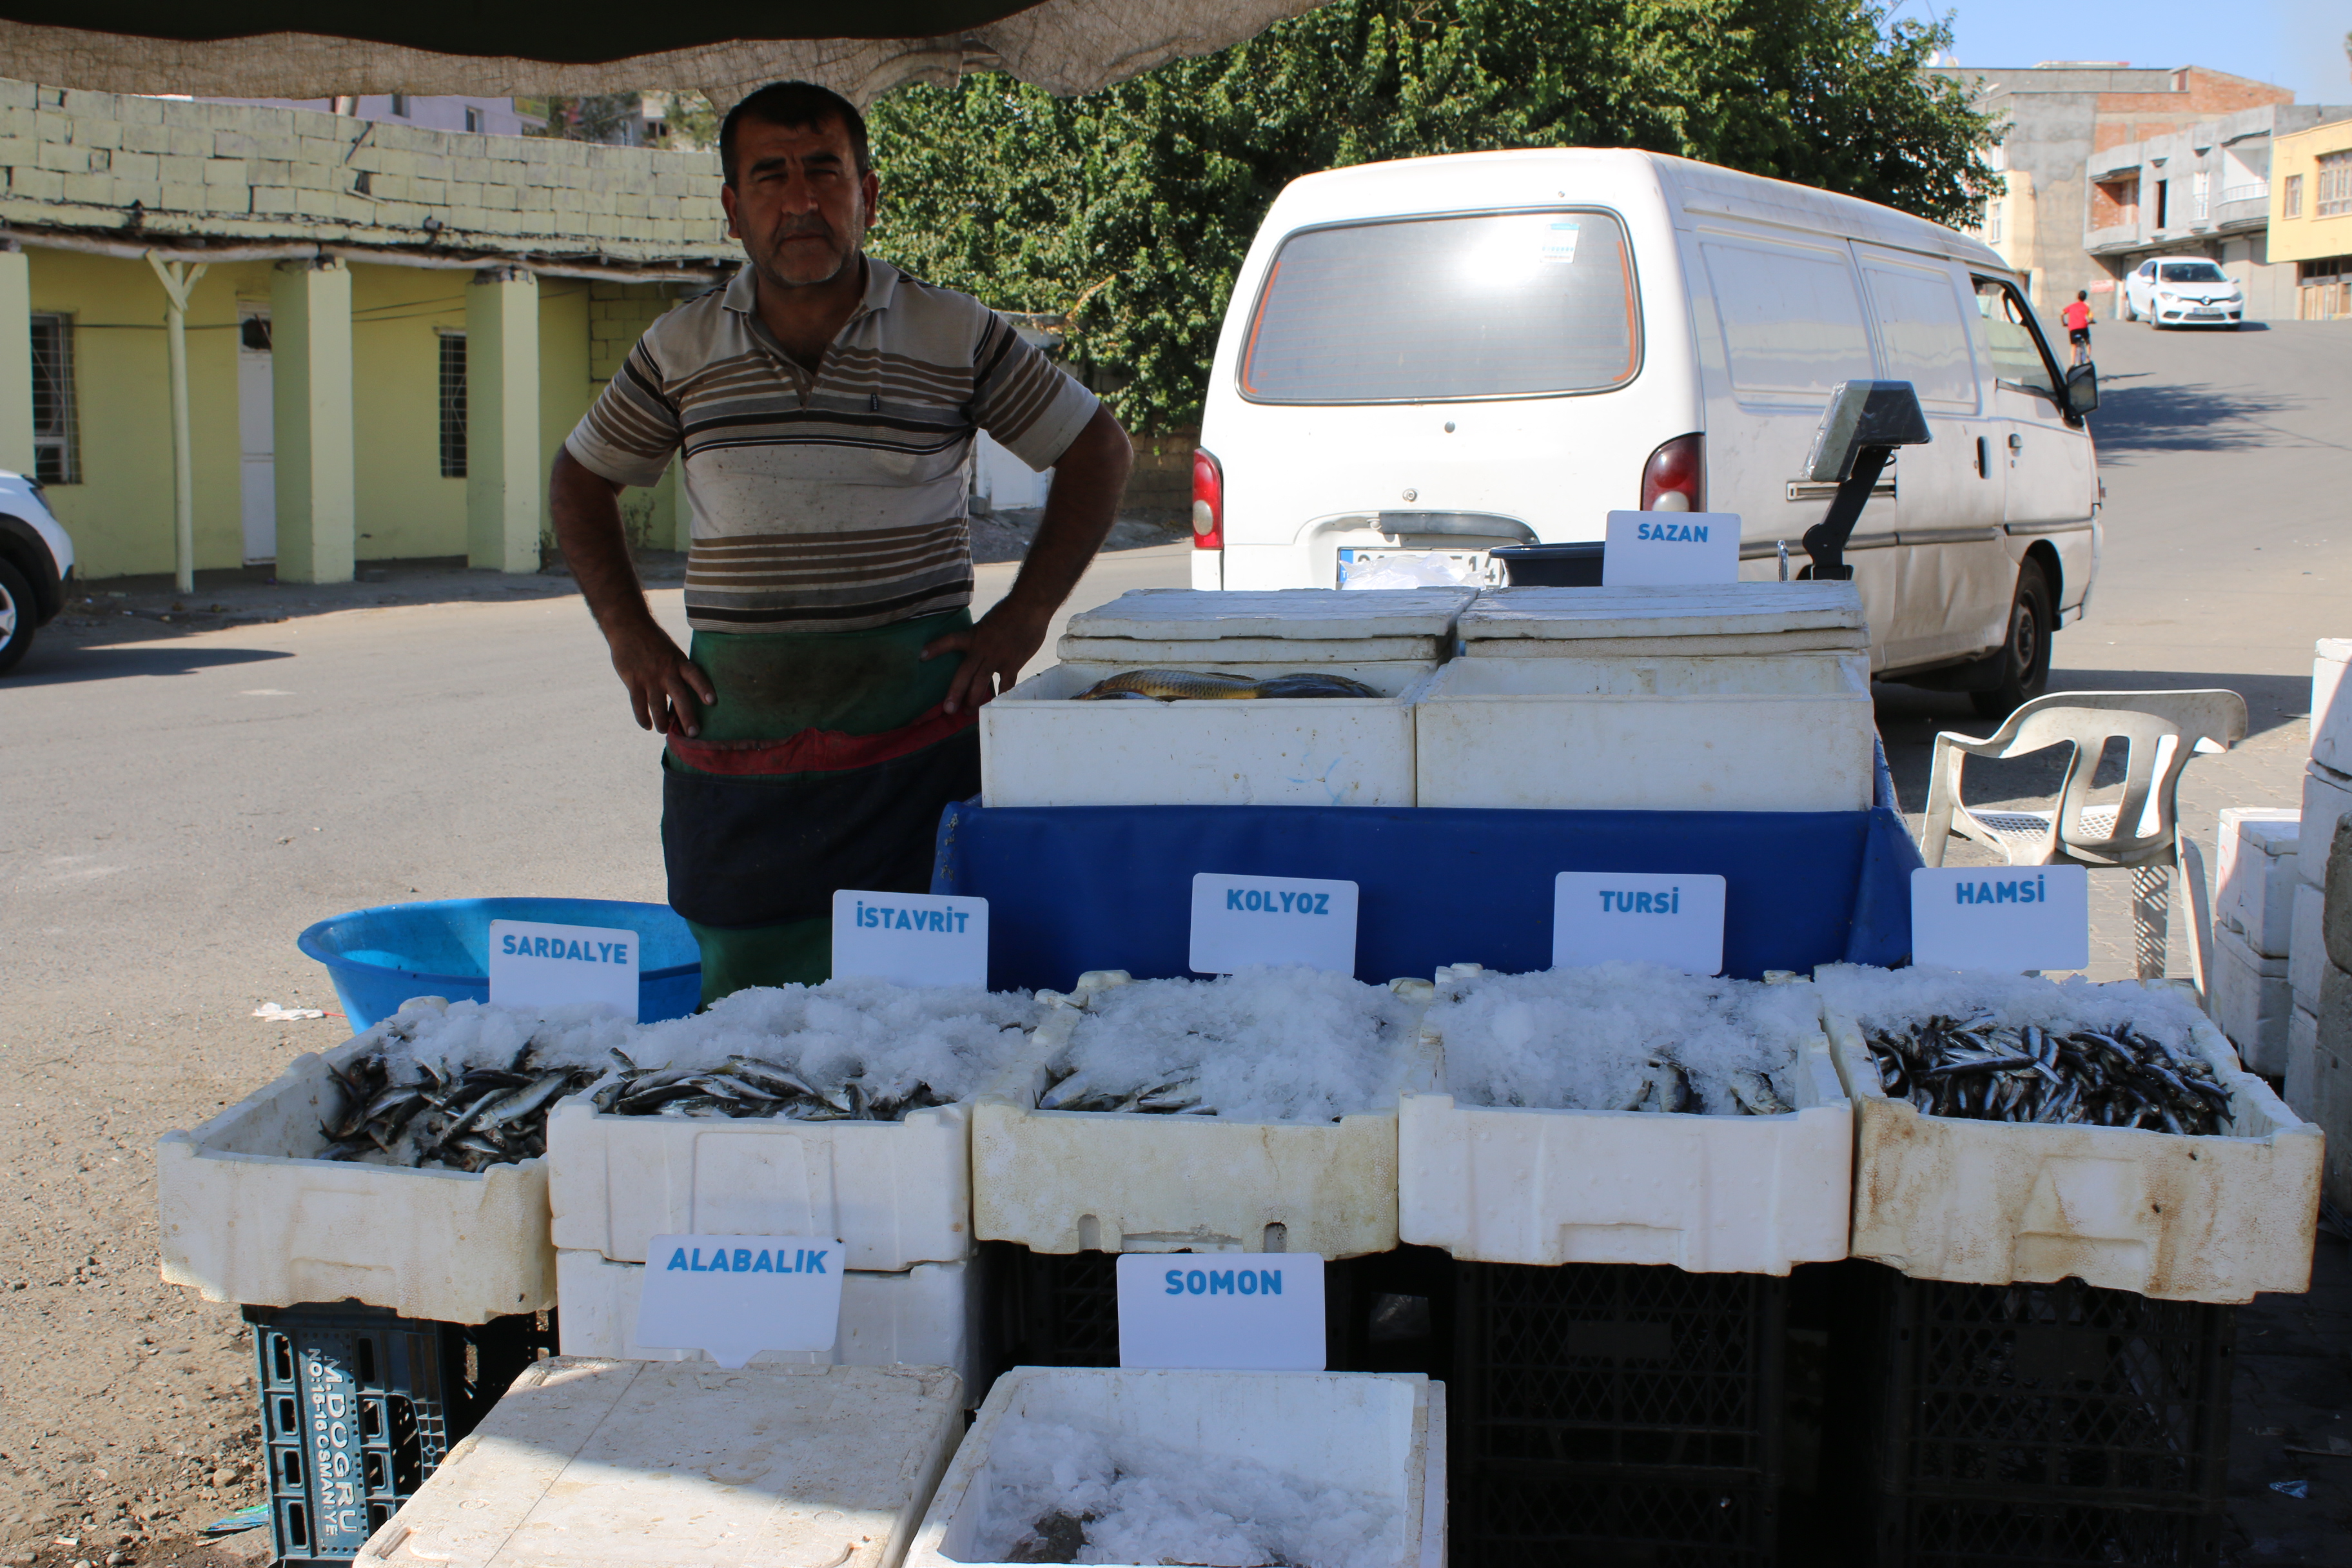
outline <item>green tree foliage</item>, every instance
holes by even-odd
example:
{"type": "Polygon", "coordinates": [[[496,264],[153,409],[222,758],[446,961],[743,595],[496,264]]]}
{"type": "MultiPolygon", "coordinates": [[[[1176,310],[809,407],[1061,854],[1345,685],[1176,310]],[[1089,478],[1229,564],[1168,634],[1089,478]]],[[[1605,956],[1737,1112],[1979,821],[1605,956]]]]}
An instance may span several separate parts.
{"type": "Polygon", "coordinates": [[[1162,432],[1197,426],[1203,379],[1234,275],[1265,210],[1283,185],[1304,173],[1375,160],[1528,146],[1636,147],[1686,156],[1865,197],[1944,222],[1972,222],[2000,184],[1977,156],[1996,129],[1960,87],[1923,68],[1949,40],[1948,28],[1887,20],[1871,0],[1336,0],[1244,43],[1081,98],[1062,100],[999,75],[969,77],[953,89],[910,87],[876,102],[869,115],[885,196],[873,247],[925,277],[1008,309],[1066,316],[1070,358],[1108,392],[1130,429],[1162,432]]]}

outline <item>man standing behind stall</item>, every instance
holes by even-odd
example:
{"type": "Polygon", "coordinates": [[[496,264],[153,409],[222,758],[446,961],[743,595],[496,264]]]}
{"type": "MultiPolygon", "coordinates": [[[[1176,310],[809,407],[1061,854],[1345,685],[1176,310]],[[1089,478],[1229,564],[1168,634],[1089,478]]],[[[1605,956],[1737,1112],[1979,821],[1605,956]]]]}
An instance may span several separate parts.
{"type": "Polygon", "coordinates": [[[1108,532],[1132,459],[1130,444],[1107,409],[974,299],[920,282],[860,250],[879,198],[862,116],[822,87],[789,81],[760,89],[735,107],[721,128],[722,205],[750,261],[724,289],[686,303],[651,326],[554,461],[551,498],[557,537],[602,631],[639,724],[666,734],[662,832],[671,905],[693,925],[701,947],[705,1004],[747,985],[819,982],[830,973],[830,897],[837,888],[926,890],[940,809],[980,790],[975,709],[1014,681],[1108,532]],[[964,472],[976,428],[1036,468],[1056,469],[1044,519],[1010,594],[974,625],[964,472]],[[630,560],[616,500],[622,487],[654,485],[679,450],[694,528],[685,590],[691,657],[655,623],[630,560]]]}

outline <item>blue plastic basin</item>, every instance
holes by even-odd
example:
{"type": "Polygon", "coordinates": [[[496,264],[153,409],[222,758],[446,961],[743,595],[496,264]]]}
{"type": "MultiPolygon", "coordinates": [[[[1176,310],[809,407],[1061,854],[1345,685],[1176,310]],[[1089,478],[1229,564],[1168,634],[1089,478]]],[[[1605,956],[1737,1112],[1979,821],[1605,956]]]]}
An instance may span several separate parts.
{"type": "Polygon", "coordinates": [[[496,919],[635,930],[640,936],[639,1020],[652,1022],[691,1015],[700,1004],[699,951],[689,926],[667,905],[616,900],[552,898],[487,898],[405,903],[353,911],[317,922],[301,932],[297,943],[304,953],[325,965],[353,1031],[365,1030],[418,994],[486,1002],[488,926],[496,919]]]}

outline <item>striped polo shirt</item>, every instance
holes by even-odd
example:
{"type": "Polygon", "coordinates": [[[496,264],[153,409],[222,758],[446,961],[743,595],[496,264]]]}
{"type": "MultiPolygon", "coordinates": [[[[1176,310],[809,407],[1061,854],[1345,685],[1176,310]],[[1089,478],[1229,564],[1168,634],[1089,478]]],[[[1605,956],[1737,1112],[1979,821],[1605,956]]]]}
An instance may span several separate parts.
{"type": "Polygon", "coordinates": [[[967,295],[923,283],[868,256],[864,297],[813,376],[783,351],[755,311],[756,272],[745,265],[725,289],[689,301],[655,321],[565,444],[574,459],[614,484],[653,486],[679,449],[693,526],[684,599],[691,627],[713,632],[805,632],[869,628],[969,605],[973,582],[965,501],[974,430],[982,430],[1035,469],[1053,466],[1097,410],[1097,398],[1021,340],[1005,320],[967,295]]]}

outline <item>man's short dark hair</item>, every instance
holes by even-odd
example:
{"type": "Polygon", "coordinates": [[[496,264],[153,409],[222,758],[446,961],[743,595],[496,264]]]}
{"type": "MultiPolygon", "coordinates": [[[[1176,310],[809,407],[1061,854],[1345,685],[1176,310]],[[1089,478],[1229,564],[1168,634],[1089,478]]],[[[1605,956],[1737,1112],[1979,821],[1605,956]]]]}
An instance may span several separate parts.
{"type": "Polygon", "coordinates": [[[763,87],[741,100],[727,113],[720,131],[719,144],[725,183],[731,187],[737,181],[736,141],[739,124],[747,119],[787,129],[819,126],[828,120],[838,120],[847,134],[859,176],[872,172],[866,127],[861,112],[845,98],[821,85],[791,79],[763,87]]]}
{"type": "Polygon", "coordinates": [[[2086,290],[2078,290],[2077,300],[2087,300],[2087,294],[2086,290]]]}

